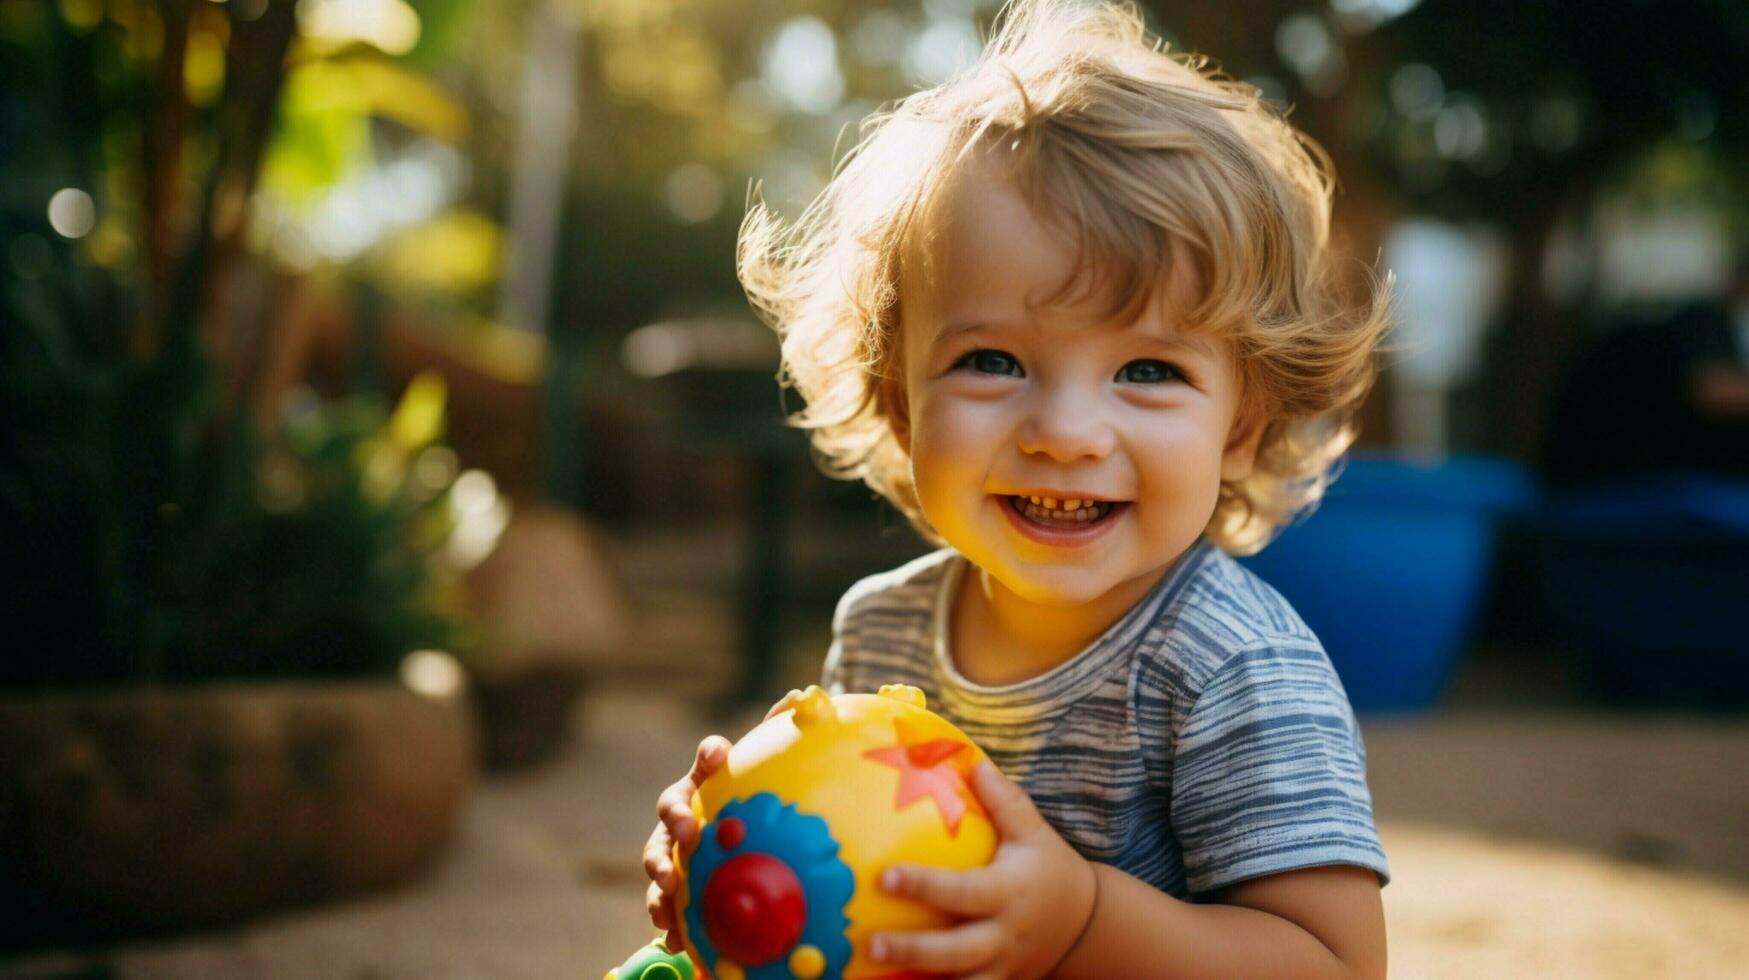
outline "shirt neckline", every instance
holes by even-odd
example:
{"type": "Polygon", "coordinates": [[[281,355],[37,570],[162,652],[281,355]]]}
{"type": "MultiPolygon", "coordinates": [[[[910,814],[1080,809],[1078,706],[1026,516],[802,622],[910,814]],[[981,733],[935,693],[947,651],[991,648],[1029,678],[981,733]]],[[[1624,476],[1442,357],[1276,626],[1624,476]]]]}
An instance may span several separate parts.
{"type": "Polygon", "coordinates": [[[1080,651],[1046,672],[1005,685],[981,685],[960,674],[950,652],[950,622],[953,600],[970,561],[953,550],[937,587],[931,623],[933,658],[944,687],[978,699],[1013,700],[1055,699],[1106,676],[1108,664],[1118,657],[1127,656],[1137,638],[1155,621],[1158,613],[1181,592],[1212,548],[1205,538],[1198,538],[1144,597],[1080,651]]]}

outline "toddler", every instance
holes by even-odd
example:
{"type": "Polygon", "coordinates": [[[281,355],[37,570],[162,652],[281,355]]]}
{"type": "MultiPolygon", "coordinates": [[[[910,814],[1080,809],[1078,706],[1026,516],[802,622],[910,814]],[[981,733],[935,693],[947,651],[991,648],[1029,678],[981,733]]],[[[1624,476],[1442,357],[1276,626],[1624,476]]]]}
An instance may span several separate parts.
{"type": "MultiPolygon", "coordinates": [[[[856,584],[839,602],[822,684],[835,693],[909,683],[989,753],[973,784],[1002,841],[992,865],[965,873],[894,865],[880,885],[950,913],[960,924],[940,932],[876,934],[865,953],[892,971],[974,976],[1382,977],[1386,966],[1380,888],[1388,873],[1371,814],[1360,738],[1344,693],[1319,643],[1282,597],[1234,561],[1319,497],[1368,385],[1388,310],[1378,283],[1344,290],[1328,242],[1332,177],[1325,157],[1246,86],[1222,79],[1152,43],[1130,7],[1015,0],[975,66],[882,112],[817,202],[791,227],[756,205],[743,227],[738,268],[750,298],[781,335],[786,375],[807,403],[798,418],[830,473],[867,481],[942,550],[856,584]]],[[[692,771],[663,794],[645,858],[653,922],[673,931],[674,842],[689,848],[698,831],[687,804],[695,786],[721,766],[729,743],[715,735],[701,744],[692,771]]]]}

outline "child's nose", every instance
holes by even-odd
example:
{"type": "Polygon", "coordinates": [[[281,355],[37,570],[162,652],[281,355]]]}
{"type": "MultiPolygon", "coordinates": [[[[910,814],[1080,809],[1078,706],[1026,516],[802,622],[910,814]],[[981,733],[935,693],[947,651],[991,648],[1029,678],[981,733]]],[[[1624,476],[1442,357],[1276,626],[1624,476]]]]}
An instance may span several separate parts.
{"type": "Polygon", "coordinates": [[[1060,463],[1084,459],[1100,459],[1110,454],[1115,446],[1116,434],[1095,399],[1087,398],[1066,386],[1042,393],[1020,429],[1019,447],[1024,453],[1045,455],[1060,463]]]}

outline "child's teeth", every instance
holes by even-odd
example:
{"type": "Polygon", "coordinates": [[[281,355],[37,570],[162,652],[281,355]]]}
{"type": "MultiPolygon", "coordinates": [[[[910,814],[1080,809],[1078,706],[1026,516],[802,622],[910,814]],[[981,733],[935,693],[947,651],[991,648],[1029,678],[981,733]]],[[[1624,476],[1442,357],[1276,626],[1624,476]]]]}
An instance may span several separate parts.
{"type": "Polygon", "coordinates": [[[1043,522],[1056,522],[1060,524],[1085,524],[1101,519],[1114,505],[1083,499],[1061,501],[1063,508],[1046,506],[1046,502],[1055,502],[1048,498],[1040,498],[1016,496],[1019,508],[1028,518],[1043,522]],[[1038,501],[1030,504],[1026,501],[1038,501]]]}
{"type": "Polygon", "coordinates": [[[1058,502],[1055,498],[1045,497],[1043,501],[1044,506],[1054,510],[1058,508],[1058,502]]]}

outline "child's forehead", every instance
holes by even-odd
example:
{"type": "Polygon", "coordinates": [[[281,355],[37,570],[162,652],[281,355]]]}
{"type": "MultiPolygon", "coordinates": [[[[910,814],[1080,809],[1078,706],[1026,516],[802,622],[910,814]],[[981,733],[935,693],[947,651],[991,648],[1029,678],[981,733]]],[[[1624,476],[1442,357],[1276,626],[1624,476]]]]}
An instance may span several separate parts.
{"type": "Polygon", "coordinates": [[[985,164],[968,164],[951,174],[928,203],[907,244],[907,262],[901,272],[911,284],[934,292],[946,287],[962,292],[981,285],[1010,285],[1023,281],[1033,290],[1058,290],[1066,287],[1068,277],[1083,273],[1074,230],[1067,218],[1030,196],[1017,176],[985,164]]]}
{"type": "Polygon", "coordinates": [[[971,162],[945,180],[912,227],[899,268],[902,307],[940,325],[951,322],[1018,323],[1043,316],[1053,322],[1121,330],[1153,306],[1182,332],[1195,333],[1195,326],[1182,322],[1182,314],[1194,308],[1201,297],[1201,275],[1188,244],[1157,229],[1153,240],[1128,249],[1091,241],[1095,234],[1053,202],[1029,191],[1023,175],[989,160],[971,162]]]}

